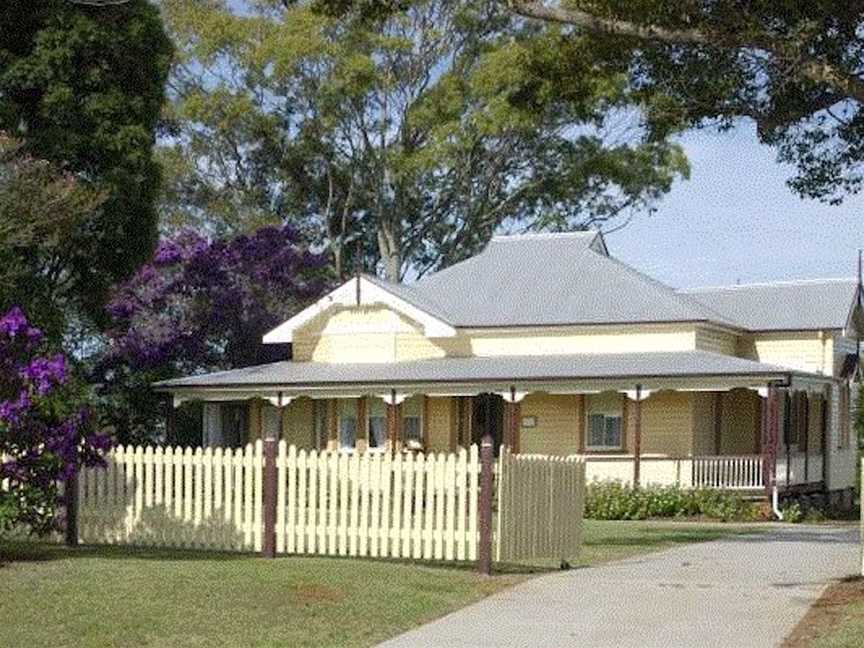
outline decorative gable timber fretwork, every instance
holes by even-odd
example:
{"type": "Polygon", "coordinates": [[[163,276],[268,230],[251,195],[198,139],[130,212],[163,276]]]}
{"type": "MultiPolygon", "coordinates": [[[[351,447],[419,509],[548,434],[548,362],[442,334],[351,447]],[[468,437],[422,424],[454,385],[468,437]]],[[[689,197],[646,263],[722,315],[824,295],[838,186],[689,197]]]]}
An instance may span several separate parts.
{"type": "Polygon", "coordinates": [[[295,331],[308,324],[318,317],[335,308],[341,307],[384,306],[416,322],[425,336],[432,338],[456,336],[455,328],[439,317],[413,304],[378,284],[362,276],[353,278],[265,335],[263,339],[264,344],[293,342],[295,331]]]}

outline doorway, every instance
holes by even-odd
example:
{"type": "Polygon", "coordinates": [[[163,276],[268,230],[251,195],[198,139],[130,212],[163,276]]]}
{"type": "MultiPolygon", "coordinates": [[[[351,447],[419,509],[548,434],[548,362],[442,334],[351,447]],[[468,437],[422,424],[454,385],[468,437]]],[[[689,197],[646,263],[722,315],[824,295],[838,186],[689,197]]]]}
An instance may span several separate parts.
{"type": "Polygon", "coordinates": [[[503,418],[504,402],[502,396],[487,393],[478,395],[473,398],[472,423],[471,427],[472,433],[471,442],[479,446],[486,431],[492,434],[495,456],[498,456],[503,436],[503,418]]]}

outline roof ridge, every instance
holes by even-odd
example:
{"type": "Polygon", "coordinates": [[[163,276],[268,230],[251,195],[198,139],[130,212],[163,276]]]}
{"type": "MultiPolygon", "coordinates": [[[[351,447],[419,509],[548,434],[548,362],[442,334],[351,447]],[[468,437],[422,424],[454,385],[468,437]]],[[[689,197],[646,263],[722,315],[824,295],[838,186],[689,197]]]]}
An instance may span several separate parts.
{"type": "Polygon", "coordinates": [[[361,273],[361,275],[372,283],[402,299],[438,318],[443,320],[449,324],[453,325],[453,316],[447,309],[441,306],[439,302],[420,291],[417,290],[416,283],[411,283],[395,282],[367,273],[361,273]],[[406,298],[405,292],[410,293],[410,297],[406,298]]]}
{"type": "Polygon", "coordinates": [[[832,278],[822,278],[800,279],[756,282],[740,284],[709,286],[702,286],[677,289],[676,292],[681,293],[690,293],[716,291],[731,291],[756,287],[788,286],[827,283],[835,283],[844,282],[857,283],[857,278],[853,277],[834,277],[832,278]]]}
{"type": "Polygon", "coordinates": [[[685,302],[688,306],[693,307],[712,316],[712,320],[727,326],[732,326],[736,328],[742,328],[731,320],[712,308],[704,304],[698,300],[680,292],[674,288],[647,274],[612,256],[603,255],[590,248],[587,248],[599,256],[615,263],[631,275],[667,293],[676,299],[685,302]]]}
{"type": "Polygon", "coordinates": [[[562,238],[579,238],[596,237],[602,233],[598,230],[579,230],[568,232],[538,232],[518,234],[507,234],[493,235],[489,242],[510,242],[524,240],[562,238]]]}

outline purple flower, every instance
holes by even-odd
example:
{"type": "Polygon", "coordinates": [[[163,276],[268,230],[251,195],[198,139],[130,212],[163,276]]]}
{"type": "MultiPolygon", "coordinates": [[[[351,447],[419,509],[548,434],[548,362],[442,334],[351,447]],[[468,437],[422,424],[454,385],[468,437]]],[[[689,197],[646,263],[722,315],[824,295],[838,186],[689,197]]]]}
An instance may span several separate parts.
{"type": "Polygon", "coordinates": [[[23,368],[21,372],[21,377],[26,379],[30,384],[34,386],[37,393],[41,396],[46,394],[56,385],[65,383],[67,378],[67,370],[65,357],[59,354],[51,358],[37,358],[31,361],[30,364],[23,368]]]}

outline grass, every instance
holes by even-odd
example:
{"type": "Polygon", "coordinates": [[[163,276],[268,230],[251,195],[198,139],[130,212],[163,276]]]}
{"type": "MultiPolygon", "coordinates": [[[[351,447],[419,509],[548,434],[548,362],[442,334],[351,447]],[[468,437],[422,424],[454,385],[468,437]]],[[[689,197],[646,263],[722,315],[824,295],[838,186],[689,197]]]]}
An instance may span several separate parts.
{"type": "Polygon", "coordinates": [[[864,634],[864,578],[853,577],[829,586],[820,598],[811,608],[784,643],[783,648],[860,648],[864,634]]]}
{"type": "MultiPolygon", "coordinates": [[[[416,563],[330,558],[288,558],[270,561],[244,555],[116,547],[84,547],[72,550],[55,545],[15,542],[0,547],[0,581],[4,585],[0,605],[3,645],[37,648],[44,646],[94,647],[155,646],[368,646],[517,583],[545,567],[508,566],[493,578],[479,577],[469,565],[443,566],[416,563]]],[[[691,542],[706,541],[748,529],[721,524],[653,522],[586,522],[584,551],[574,565],[590,565],[691,542]]]]}

